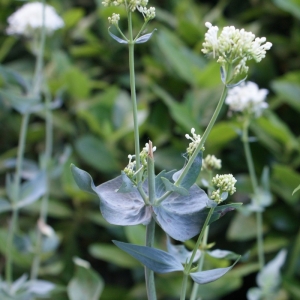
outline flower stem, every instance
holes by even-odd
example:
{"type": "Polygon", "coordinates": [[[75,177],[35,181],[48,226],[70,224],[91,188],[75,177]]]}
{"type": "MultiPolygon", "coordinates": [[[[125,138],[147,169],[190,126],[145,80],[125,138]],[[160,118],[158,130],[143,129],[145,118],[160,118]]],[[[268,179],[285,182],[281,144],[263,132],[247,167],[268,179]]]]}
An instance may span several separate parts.
{"type": "Polygon", "coordinates": [[[215,208],[216,207],[212,207],[209,212],[207,216],[204,224],[202,228],[191,256],[189,261],[187,265],[185,266],[183,280],[182,284],[181,295],[180,300],[185,300],[186,292],[188,277],[190,273],[191,267],[195,256],[198,250],[207,227],[215,208]]]}
{"type": "MultiPolygon", "coordinates": [[[[129,40],[128,44],[129,48],[129,62],[130,80],[131,96],[133,112],[134,130],[135,152],[136,166],[136,170],[140,170],[140,157],[139,130],[138,125],[137,104],[136,94],[135,79],[134,57],[134,42],[132,28],[132,14],[130,10],[128,12],[128,20],[129,40]]],[[[137,182],[138,184],[141,179],[141,173],[140,171],[137,175],[137,182]]]]}
{"type": "MultiPolygon", "coordinates": [[[[203,266],[205,257],[205,251],[207,244],[208,235],[209,231],[209,227],[208,225],[205,229],[203,240],[201,246],[201,254],[199,262],[197,271],[199,272],[202,271],[203,266]]],[[[198,296],[198,298],[196,298],[198,293],[199,286],[200,285],[194,282],[192,291],[191,295],[190,300],[200,300],[198,296]]]]}
{"type": "Polygon", "coordinates": [[[18,209],[15,204],[18,202],[20,195],[21,175],[24,155],[26,138],[30,114],[26,112],[22,117],[22,121],[19,139],[17,159],[16,168],[16,173],[14,179],[14,188],[13,186],[14,192],[12,202],[13,209],[12,213],[12,217],[7,239],[6,268],[6,280],[9,285],[12,281],[12,253],[13,239],[15,231],[17,226],[18,220],[18,209]]]}
{"type": "MultiPolygon", "coordinates": [[[[45,148],[44,161],[44,165],[46,180],[47,187],[45,195],[43,196],[40,211],[39,223],[45,224],[47,220],[47,216],[49,196],[50,189],[49,176],[49,165],[52,153],[53,133],[53,126],[52,113],[50,107],[50,95],[46,95],[45,107],[46,107],[45,117],[46,121],[46,131],[45,148]]],[[[38,276],[38,272],[40,267],[40,260],[42,241],[42,234],[38,227],[37,230],[37,237],[35,251],[35,256],[32,264],[30,278],[35,280],[38,276]]]]}
{"type": "MultiPolygon", "coordinates": [[[[154,162],[152,146],[152,142],[150,140],[149,142],[149,151],[147,161],[148,180],[149,200],[150,204],[154,203],[156,199],[155,188],[155,177],[154,162]]],[[[147,292],[148,300],[155,300],[157,299],[156,292],[154,274],[154,272],[146,267],[145,268],[145,277],[147,292]]],[[[147,225],[146,230],[146,246],[151,247],[153,247],[154,242],[155,228],[155,221],[152,217],[151,220],[149,224],[147,225]]]]}
{"type": "MultiPolygon", "coordinates": [[[[246,119],[244,123],[243,130],[243,134],[242,138],[247,164],[250,176],[252,187],[255,197],[257,197],[259,191],[258,188],[258,183],[255,172],[254,167],[251,151],[249,143],[248,133],[249,127],[249,119],[246,119]]],[[[263,234],[263,223],[262,212],[258,211],[256,213],[257,239],[258,255],[258,256],[260,268],[261,271],[265,263],[264,258],[263,234]]]]}

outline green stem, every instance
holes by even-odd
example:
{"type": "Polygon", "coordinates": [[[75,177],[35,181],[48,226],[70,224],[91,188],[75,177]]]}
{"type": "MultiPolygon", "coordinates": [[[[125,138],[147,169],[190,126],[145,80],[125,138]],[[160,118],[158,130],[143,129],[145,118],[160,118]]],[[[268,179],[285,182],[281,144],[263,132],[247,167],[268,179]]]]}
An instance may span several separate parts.
{"type": "MultiPolygon", "coordinates": [[[[156,199],[155,188],[155,178],[154,161],[152,147],[152,143],[153,142],[149,141],[149,151],[147,161],[148,183],[149,196],[149,200],[150,204],[154,203],[156,199]]],[[[148,300],[155,300],[157,299],[156,292],[154,274],[154,272],[146,267],[145,268],[145,277],[147,292],[148,300]]],[[[155,227],[155,221],[152,217],[151,220],[149,224],[147,225],[146,230],[146,246],[151,247],[153,247],[154,243],[155,227]]]]}
{"type": "Polygon", "coordinates": [[[193,261],[196,254],[198,250],[207,227],[215,208],[213,207],[211,207],[209,212],[207,216],[204,224],[202,228],[195,246],[193,250],[192,254],[188,263],[185,267],[184,272],[183,280],[182,284],[181,295],[180,300],[185,300],[187,284],[188,279],[193,261]]]}
{"type": "Polygon", "coordinates": [[[22,118],[22,122],[21,126],[19,139],[17,159],[16,168],[16,173],[14,179],[14,188],[13,186],[14,192],[12,202],[13,209],[11,222],[8,235],[7,243],[6,264],[6,280],[9,285],[12,283],[12,253],[13,239],[15,231],[17,227],[18,219],[18,210],[15,206],[18,201],[20,196],[21,176],[23,162],[25,147],[26,138],[29,120],[30,115],[29,113],[25,113],[22,118]]]}
{"type": "MultiPolygon", "coordinates": [[[[182,181],[188,172],[190,168],[202,147],[203,147],[206,140],[210,133],[210,132],[213,127],[220,112],[226,97],[227,93],[227,88],[225,84],[220,98],[220,99],[212,117],[206,129],[201,138],[201,140],[198,146],[188,161],[185,167],[177,180],[174,184],[174,185],[179,186],[182,181]]],[[[161,202],[169,196],[172,192],[168,191],[158,199],[157,198],[157,203],[161,202]]]]}
{"type": "MultiPolygon", "coordinates": [[[[198,272],[202,271],[205,257],[205,253],[207,244],[209,230],[209,226],[207,226],[205,230],[204,236],[203,239],[201,246],[201,254],[198,267],[197,270],[198,272]]],[[[190,300],[200,300],[198,296],[198,298],[196,298],[198,293],[199,286],[200,285],[194,282],[192,291],[191,295],[190,300]]]]}
{"type": "MultiPolygon", "coordinates": [[[[49,170],[49,166],[52,153],[53,144],[53,126],[52,113],[50,107],[50,95],[46,95],[46,101],[45,105],[46,109],[45,115],[46,123],[46,134],[45,145],[44,166],[47,184],[47,189],[45,194],[42,199],[39,222],[46,225],[47,219],[48,205],[50,189],[49,170]]],[[[32,265],[31,272],[31,276],[30,274],[31,279],[35,279],[38,277],[38,273],[40,266],[40,261],[42,241],[42,234],[38,227],[37,232],[37,236],[35,252],[35,256],[32,265]]]]}
{"type": "MultiPolygon", "coordinates": [[[[249,172],[253,191],[256,198],[258,199],[258,195],[259,191],[258,187],[258,183],[255,172],[254,165],[253,161],[250,147],[249,142],[248,132],[249,128],[249,119],[246,119],[244,123],[242,140],[243,142],[246,159],[249,172]]],[[[258,256],[260,268],[261,271],[265,263],[264,256],[263,235],[263,225],[262,212],[256,212],[257,235],[258,256]]]]}
{"type": "MultiPolygon", "coordinates": [[[[135,77],[134,56],[134,42],[132,28],[132,14],[130,10],[128,12],[128,20],[129,40],[128,44],[129,48],[129,62],[130,80],[131,96],[133,111],[134,129],[135,151],[136,166],[136,170],[140,170],[140,154],[139,133],[138,123],[137,102],[136,96],[135,77]]],[[[137,182],[138,184],[141,180],[141,175],[142,175],[140,171],[137,175],[137,182]]]]}

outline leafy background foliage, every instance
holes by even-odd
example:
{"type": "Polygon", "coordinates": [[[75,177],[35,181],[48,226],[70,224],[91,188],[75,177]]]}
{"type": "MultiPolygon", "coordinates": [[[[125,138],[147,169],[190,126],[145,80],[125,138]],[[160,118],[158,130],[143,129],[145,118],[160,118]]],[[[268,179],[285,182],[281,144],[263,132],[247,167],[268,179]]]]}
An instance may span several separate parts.
{"type": "MultiPolygon", "coordinates": [[[[150,42],[136,46],[136,71],[140,127],[143,143],[150,138],[158,148],[155,154],[156,170],[181,168],[187,142],[183,136],[193,127],[201,134],[209,121],[218,100],[222,86],[217,64],[206,59],[200,51],[206,29],[203,24],[208,21],[219,26],[235,25],[265,37],[274,44],[266,58],[259,64],[252,63],[248,79],[270,90],[268,98],[269,110],[251,125],[251,130],[257,141],[251,144],[257,174],[261,174],[266,165],[270,170],[270,185],[274,203],[264,213],[266,259],[271,259],[282,247],[290,250],[294,247],[299,226],[299,193],[291,194],[300,182],[300,128],[299,124],[300,104],[300,59],[299,2],[291,0],[213,1],[176,0],[152,1],[150,5],[156,6],[157,16],[148,26],[148,33],[157,28],[150,42]]],[[[120,173],[127,163],[127,155],[134,152],[129,85],[127,48],[109,38],[107,17],[111,15],[113,8],[103,8],[100,0],[47,1],[55,7],[66,23],[65,27],[47,41],[45,73],[52,96],[62,94],[63,106],[54,111],[54,155],[61,161],[62,175],[52,182],[48,222],[56,231],[60,240],[60,247],[46,256],[40,274],[43,278],[59,284],[55,299],[66,299],[67,293],[65,288],[76,273],[83,273],[72,263],[75,256],[87,260],[103,278],[105,286],[101,299],[146,299],[142,267],[138,262],[112,244],[111,239],[143,245],[144,226],[121,227],[110,225],[100,215],[98,198],[78,190],[72,178],[69,167],[71,162],[89,171],[98,185],[120,173]],[[71,149],[71,155],[64,161],[64,149],[71,149]]],[[[257,272],[254,217],[235,212],[229,214],[211,226],[209,242],[216,242],[218,247],[243,254],[251,250],[247,260],[216,282],[201,286],[199,291],[208,299],[244,299],[248,289],[256,285],[255,276],[257,272]]],[[[237,122],[227,117],[227,109],[224,108],[206,143],[206,153],[222,158],[223,165],[222,172],[234,174],[238,180],[236,194],[233,201],[248,203],[251,190],[237,122]]],[[[19,72],[27,79],[32,75],[34,59],[30,51],[28,41],[5,35],[6,19],[19,5],[18,1],[0,0],[0,60],[2,65],[19,72]]],[[[0,95],[0,197],[5,194],[5,174],[9,167],[9,161],[16,156],[18,135],[21,119],[19,114],[9,107],[4,98],[0,95]]],[[[44,146],[44,114],[36,113],[31,118],[26,148],[26,158],[31,162],[37,163],[44,146]]],[[[296,266],[290,266],[289,256],[283,270],[283,284],[279,295],[280,299],[299,299],[299,259],[296,266]],[[292,277],[290,268],[296,272],[292,277]]],[[[180,293],[181,274],[173,273],[165,275],[157,275],[157,285],[160,299],[176,299],[180,293]]],[[[32,232],[38,217],[39,204],[36,203],[21,210],[20,227],[23,232],[32,232]]],[[[13,253],[16,277],[28,271],[32,255],[25,251],[13,253]]],[[[5,231],[11,214],[3,213],[0,220],[0,253],[5,254],[5,231]]],[[[226,267],[231,264],[227,259],[221,263],[208,256],[204,262],[211,267],[226,267]]],[[[166,249],[165,236],[158,230],[157,247],[166,249]]],[[[137,14],[133,21],[139,27],[143,19],[137,14]]],[[[4,78],[0,77],[0,86],[5,87],[4,78]]],[[[119,24],[125,29],[126,22],[119,24]]],[[[3,258],[0,265],[3,270],[3,258]]]]}

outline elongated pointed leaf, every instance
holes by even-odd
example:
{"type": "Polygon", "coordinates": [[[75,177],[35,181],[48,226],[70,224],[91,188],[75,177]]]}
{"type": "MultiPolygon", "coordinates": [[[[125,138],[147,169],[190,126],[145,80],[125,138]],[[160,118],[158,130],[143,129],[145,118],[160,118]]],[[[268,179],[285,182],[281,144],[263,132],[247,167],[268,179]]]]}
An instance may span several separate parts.
{"type": "Polygon", "coordinates": [[[185,196],[189,194],[189,191],[184,188],[179,186],[180,187],[176,186],[167,179],[163,177],[161,179],[165,186],[166,191],[172,191],[177,193],[181,195],[185,195],[185,196]]]}
{"type": "Polygon", "coordinates": [[[192,273],[190,273],[190,275],[195,282],[199,284],[205,284],[216,280],[223,276],[229,271],[233,268],[233,267],[238,261],[240,257],[239,255],[239,257],[232,266],[225,268],[220,268],[211,270],[203,271],[192,273]]]}
{"type": "MultiPolygon", "coordinates": [[[[192,254],[192,251],[188,251],[184,245],[173,245],[170,240],[169,236],[167,236],[167,249],[170,254],[175,257],[183,264],[185,264],[190,258],[192,254]]],[[[193,260],[193,262],[195,262],[199,260],[201,254],[201,250],[197,250],[196,254],[193,260]]]]}
{"type": "Polygon", "coordinates": [[[155,178],[155,183],[156,195],[158,198],[162,196],[166,191],[166,188],[164,183],[162,180],[162,178],[165,178],[170,181],[172,180],[172,177],[176,171],[177,170],[174,170],[167,172],[164,170],[158,174],[155,178]]]}
{"type": "Polygon", "coordinates": [[[148,268],[158,273],[167,273],[177,271],[183,271],[183,267],[179,260],[178,260],[170,254],[164,251],[154,248],[125,243],[117,241],[112,242],[118,247],[132,256],[139,261],[148,268]]]}
{"type": "Polygon", "coordinates": [[[95,191],[98,195],[100,199],[100,207],[103,217],[110,223],[116,225],[120,225],[125,226],[129,225],[146,224],[150,223],[151,217],[151,207],[146,206],[138,191],[136,190],[132,192],[123,193],[119,193],[118,190],[123,182],[122,178],[123,177],[119,176],[98,186],[95,191]]]}
{"type": "Polygon", "coordinates": [[[176,240],[183,241],[190,239],[199,233],[205,221],[208,211],[206,208],[208,202],[210,201],[205,192],[196,185],[193,185],[189,191],[189,195],[184,196],[173,193],[158,206],[153,206],[153,210],[155,214],[155,218],[158,223],[167,234],[176,240]]]}
{"type": "MultiPolygon", "coordinates": [[[[196,181],[200,173],[202,165],[202,161],[203,153],[201,150],[198,155],[197,155],[188,172],[183,179],[180,185],[182,187],[188,190],[196,181]]],[[[173,180],[175,181],[178,179],[184,168],[183,169],[177,172],[173,175],[173,180]]]]}
{"type": "Polygon", "coordinates": [[[293,191],[292,195],[294,195],[299,189],[300,191],[300,185],[293,191]]]}
{"type": "Polygon", "coordinates": [[[138,44],[145,43],[151,38],[153,34],[156,30],[155,28],[151,33],[146,34],[142,36],[137,39],[136,39],[135,43],[138,44]]]}
{"type": "Polygon", "coordinates": [[[97,194],[95,191],[96,188],[92,178],[90,175],[90,174],[83,170],[78,168],[73,164],[71,164],[71,171],[73,175],[73,177],[79,188],[82,190],[93,194],[97,194]]]}
{"type": "Polygon", "coordinates": [[[112,33],[111,33],[109,29],[108,28],[109,35],[115,40],[119,43],[122,44],[127,44],[129,43],[125,40],[118,37],[112,33]]]}
{"type": "Polygon", "coordinates": [[[215,258],[224,259],[229,259],[231,260],[236,259],[241,256],[233,252],[225,250],[216,249],[214,250],[205,252],[210,256],[215,258]]]}
{"type": "Polygon", "coordinates": [[[20,194],[20,198],[18,202],[17,203],[17,208],[21,208],[28,205],[33,203],[38,200],[38,199],[44,195],[47,189],[47,185],[46,176],[45,172],[39,172],[33,179],[26,182],[21,186],[20,194]]]}
{"type": "Polygon", "coordinates": [[[6,199],[0,198],[0,213],[8,211],[12,209],[11,205],[6,199]]]}

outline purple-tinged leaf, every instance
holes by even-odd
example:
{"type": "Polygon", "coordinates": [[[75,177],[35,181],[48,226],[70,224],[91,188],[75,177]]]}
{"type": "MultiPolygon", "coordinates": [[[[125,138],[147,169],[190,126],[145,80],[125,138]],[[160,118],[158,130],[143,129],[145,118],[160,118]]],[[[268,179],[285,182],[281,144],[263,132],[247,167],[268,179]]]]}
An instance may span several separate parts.
{"type": "Polygon", "coordinates": [[[183,271],[184,269],[181,263],[177,258],[166,252],[155,248],[145,246],[141,246],[117,241],[112,241],[115,245],[127,253],[132,256],[148,268],[158,273],[167,273],[177,271],[183,271]]]}
{"type": "Polygon", "coordinates": [[[124,193],[133,192],[137,189],[136,188],[133,183],[124,172],[123,170],[121,176],[123,182],[122,183],[121,187],[117,190],[119,194],[120,193],[124,193]]]}
{"type": "Polygon", "coordinates": [[[73,177],[79,188],[82,190],[93,194],[97,194],[95,191],[96,188],[92,178],[90,175],[90,174],[83,170],[78,168],[73,164],[71,164],[71,171],[73,175],[73,177]]]}
{"type": "MultiPolygon", "coordinates": [[[[190,258],[192,254],[192,251],[188,251],[184,245],[173,245],[170,240],[169,236],[167,236],[167,249],[170,254],[174,257],[175,257],[183,264],[185,264],[190,258]]],[[[199,250],[197,250],[196,254],[193,260],[193,262],[194,262],[198,261],[201,255],[201,251],[199,250]]]]}
{"type": "Polygon", "coordinates": [[[199,284],[204,284],[215,281],[216,280],[223,276],[229,271],[233,268],[233,267],[238,261],[240,257],[239,255],[239,257],[232,266],[225,268],[220,268],[204,271],[190,273],[190,275],[194,281],[195,282],[199,284]]]}
{"type": "Polygon", "coordinates": [[[151,221],[151,207],[146,206],[137,189],[135,191],[126,193],[118,193],[118,190],[123,183],[121,175],[117,177],[98,186],[95,191],[98,195],[100,199],[100,208],[103,216],[110,224],[126,226],[128,225],[147,224],[151,221]]]}
{"type": "Polygon", "coordinates": [[[128,41],[125,40],[118,37],[112,33],[111,33],[109,29],[108,28],[109,35],[115,40],[119,43],[122,44],[128,44],[128,41]]]}
{"type": "Polygon", "coordinates": [[[136,39],[135,43],[137,44],[146,43],[151,37],[156,30],[155,28],[151,33],[146,34],[142,36],[137,39],[136,39]]]}
{"type": "Polygon", "coordinates": [[[155,218],[158,223],[167,234],[176,240],[183,241],[190,239],[199,233],[205,221],[208,211],[206,208],[207,202],[210,201],[205,192],[196,185],[194,185],[189,189],[190,194],[186,196],[178,195],[177,193],[173,193],[158,206],[153,206],[153,210],[155,214],[155,218]]]}

